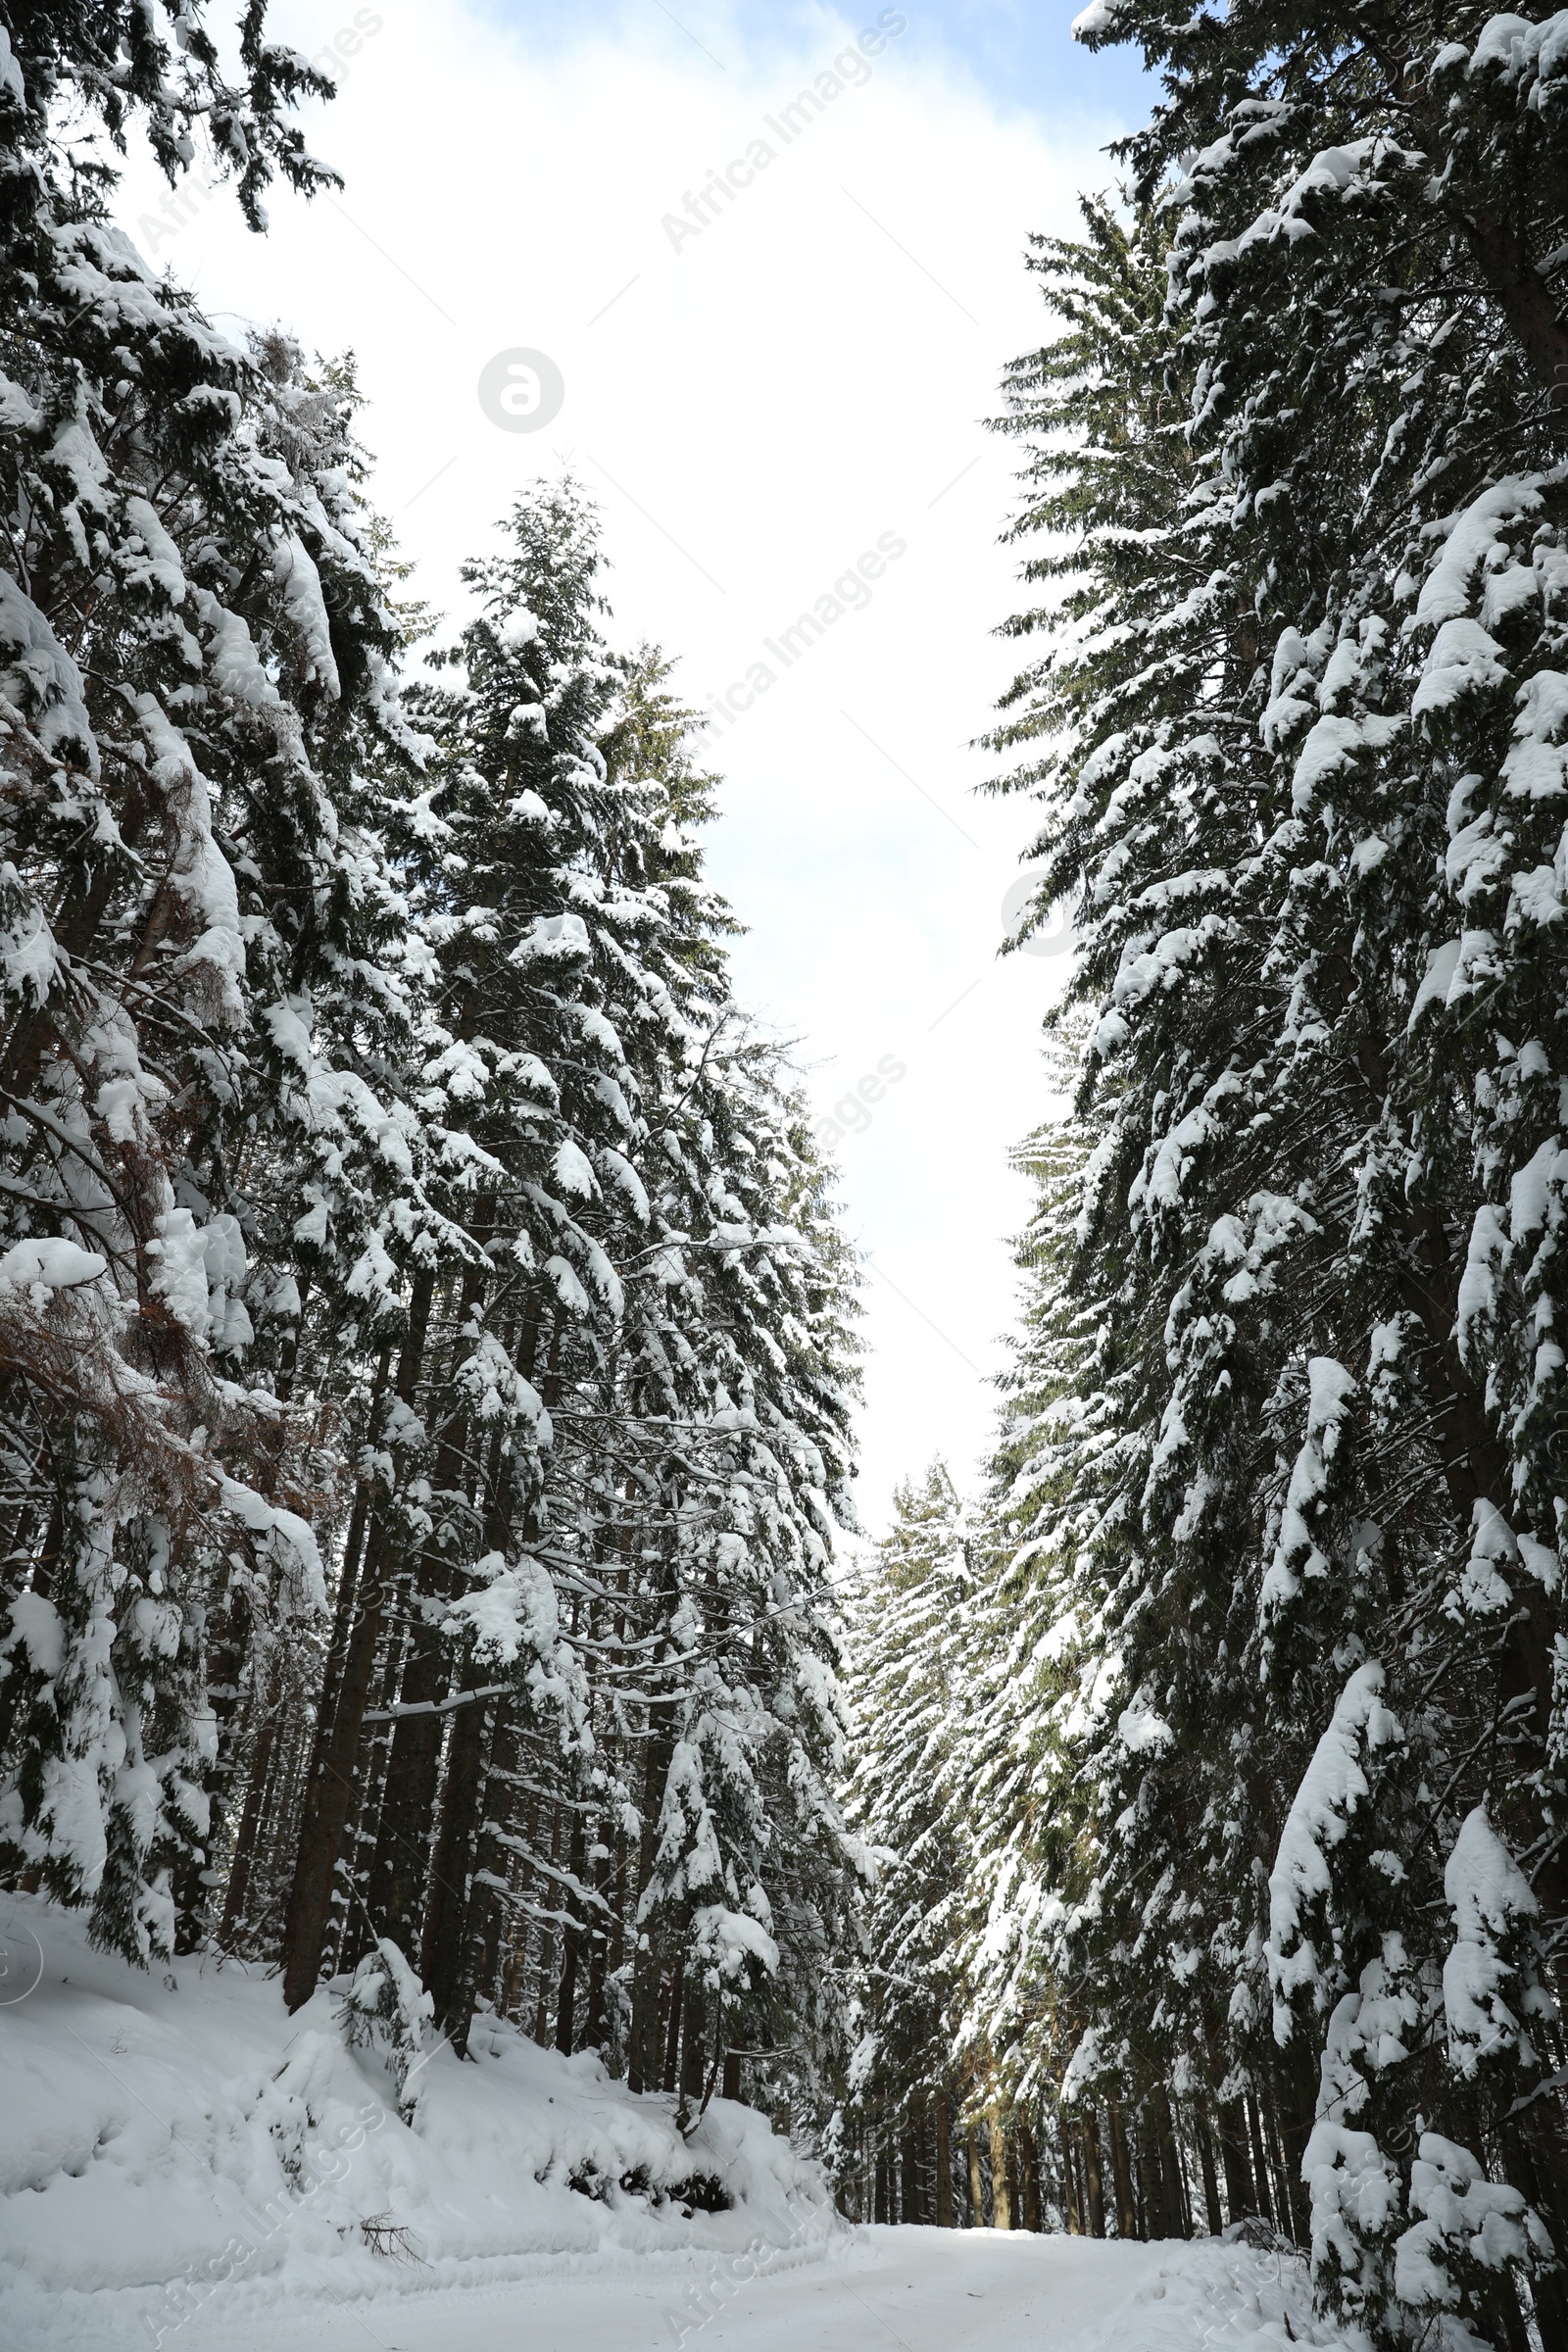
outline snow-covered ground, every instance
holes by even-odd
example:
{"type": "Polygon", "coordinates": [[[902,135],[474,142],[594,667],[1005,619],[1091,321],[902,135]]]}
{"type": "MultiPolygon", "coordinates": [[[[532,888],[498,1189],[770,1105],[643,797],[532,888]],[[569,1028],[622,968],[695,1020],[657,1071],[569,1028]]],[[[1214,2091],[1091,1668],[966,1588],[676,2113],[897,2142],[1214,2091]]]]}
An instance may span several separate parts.
{"type": "Polygon", "coordinates": [[[289,2019],[276,1983],[227,1963],[141,1973],[87,1946],[82,1919],[41,1902],[0,1895],[0,2342],[11,2352],[35,2345],[204,2341],[233,2315],[421,2292],[564,2274],[640,2275],[650,2264],[678,2278],[750,2248],[775,2266],[813,2259],[844,2231],[820,2180],[753,2110],[716,2099],[686,2142],[667,2099],[631,2096],[589,2052],[567,2060],[507,2028],[480,2023],[464,2065],[438,2044],[417,2075],[415,2128],[398,2119],[395,2087],[376,2049],[347,2047],[329,1989],[289,2019]]]}
{"type": "Polygon", "coordinates": [[[0,2340],[9,2352],[74,2352],[164,2344],[175,2352],[289,2352],[371,2344],[386,2352],[643,2352],[673,2345],[754,2352],[956,2352],[1049,2346],[1054,2352],[1259,2352],[1332,2340],[1310,2325],[1300,2266],[1229,2244],[1124,2245],[987,2232],[850,2229],[837,2219],[818,2180],[752,2111],[717,2100],[686,2143],[664,2099],[633,2099],[587,2055],[567,2061],[504,2029],[476,2034],[477,2063],[461,2066],[440,2048],[420,2074],[415,2128],[398,2121],[393,2086],[375,2051],[344,2046],[328,1992],[288,2020],[273,1982],[180,1962],[173,1984],[89,1951],[79,1919],[26,1898],[0,1897],[0,2340]]]}
{"type": "Polygon", "coordinates": [[[629,2276],[551,2277],[500,2287],[440,2288],[335,2308],[322,2305],[219,2315],[183,2339],[197,2352],[365,2352],[370,2343],[387,2352],[1290,2352],[1290,2345],[1334,2343],[1306,2320],[1299,2266],[1215,2244],[1145,2246],[991,2232],[881,2228],[850,2230],[814,2261],[767,2276],[727,2281],[721,2265],[677,2272],[657,2257],[629,2276]],[[1282,2322],[1288,2304],[1294,2339],[1282,2322]]]}

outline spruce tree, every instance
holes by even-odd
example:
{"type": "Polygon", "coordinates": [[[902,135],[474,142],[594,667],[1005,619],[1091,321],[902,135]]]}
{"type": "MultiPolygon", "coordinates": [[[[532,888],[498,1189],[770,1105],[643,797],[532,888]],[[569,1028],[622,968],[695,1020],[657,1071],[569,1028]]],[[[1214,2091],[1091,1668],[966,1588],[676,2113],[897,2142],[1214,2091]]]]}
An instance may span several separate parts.
{"type": "Polygon", "coordinates": [[[93,1898],[99,1936],[139,1957],[198,1931],[238,1690],[252,1641],[313,1616],[323,1603],[318,1546],[300,1510],[322,1482],[318,1408],[287,1405],[301,1291],[336,1250],[352,1267],[368,1204],[408,1159],[391,1111],[358,1072],[368,1044],[407,1025],[395,976],[374,971],[400,922],[382,846],[387,786],[412,753],[387,681],[396,637],[360,502],[349,376],[310,374],[284,338],[241,352],[218,337],[190,299],[154,277],[106,216],[114,170],[102,151],[138,119],[172,174],[188,166],[198,119],[217,136],[250,216],[274,167],[306,188],[316,179],[286,107],[315,77],[262,39],[260,8],[245,20],[242,86],[224,83],[196,11],[181,14],[182,63],[173,67],[147,11],[30,11],[9,32],[0,101],[11,166],[0,186],[7,400],[0,440],[9,533],[0,583],[7,804],[4,923],[6,1517],[15,1611],[0,1705],[17,1765],[4,1818],[12,1845],[57,1892],[93,1898]],[[344,1202],[312,1225],[281,1209],[312,1162],[331,1162],[344,1202]],[[72,95],[84,111],[85,148],[59,145],[54,113],[72,95]]]}
{"type": "Polygon", "coordinates": [[[1550,247],[1558,179],[1551,41],[1520,20],[1339,17],[1305,25],[1265,9],[1180,21],[1132,5],[1087,12],[1088,38],[1135,37],[1165,77],[1165,102],[1128,152],[1141,213],[1127,225],[1100,207],[1083,250],[1041,249],[1066,336],[1014,371],[1012,428],[1031,436],[1039,494],[1023,525],[1071,533],[1019,635],[1050,633],[999,741],[1052,746],[1015,777],[1047,800],[1048,896],[1073,895],[1084,940],[1079,988],[1097,1014],[1085,1094],[1108,1114],[1087,1197],[1081,1284],[1112,1301],[1128,1456],[1118,1534],[1098,1567],[1121,1699],[1098,1744],[1106,1827],[1103,1922],[1086,1946],[1110,2025],[1126,1959],[1159,1970],[1151,2020],[1222,2106],[1240,2091],[1279,2114],[1284,2223],[1312,2241],[1320,2291],[1380,2333],[1442,2304],[1513,2340],[1526,2309],[1560,2335],[1557,2280],[1513,2287],[1564,2224],[1547,1954],[1560,1911],[1552,1250],[1555,1069],[1556,408],[1551,282],[1521,257],[1550,247]],[[1465,1984],[1504,1969],[1538,2024],[1495,2038],[1480,2068],[1465,1984]],[[1480,1907],[1472,1871],[1490,1837],[1499,1893],[1480,1907]]]}

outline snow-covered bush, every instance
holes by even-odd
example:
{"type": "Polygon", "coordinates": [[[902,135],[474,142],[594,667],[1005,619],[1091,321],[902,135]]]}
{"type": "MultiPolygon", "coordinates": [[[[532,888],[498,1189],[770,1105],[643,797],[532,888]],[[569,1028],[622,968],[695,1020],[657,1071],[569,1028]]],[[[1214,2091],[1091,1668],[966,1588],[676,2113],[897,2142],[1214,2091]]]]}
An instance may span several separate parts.
{"type": "Polygon", "coordinates": [[[420,2095],[420,2081],[432,2049],[433,2000],[397,1945],[389,1937],[380,1937],[359,1964],[346,1990],[337,1999],[338,2026],[349,2048],[373,2047],[382,2060],[392,2087],[396,2112],[404,2124],[415,2123],[420,2095]]]}

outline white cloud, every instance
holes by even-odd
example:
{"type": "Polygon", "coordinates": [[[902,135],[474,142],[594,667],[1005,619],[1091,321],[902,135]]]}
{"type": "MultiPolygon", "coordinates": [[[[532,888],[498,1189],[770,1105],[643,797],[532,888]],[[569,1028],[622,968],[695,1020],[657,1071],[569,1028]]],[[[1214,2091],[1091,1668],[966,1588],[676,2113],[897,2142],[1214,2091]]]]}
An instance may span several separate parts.
{"type": "Polygon", "coordinates": [[[442,4],[349,10],[278,9],[275,31],[311,54],[358,23],[361,43],[312,136],[347,180],[341,200],[273,197],[270,237],[249,238],[220,193],[171,235],[156,175],[134,167],[121,212],[144,250],[195,285],[213,312],[288,324],[310,348],[357,353],[378,498],[418,565],[417,588],[448,612],[460,610],[459,560],[486,547],[515,486],[568,459],[604,500],[617,630],[679,653],[684,691],[706,704],[762,661],[777,680],[712,740],[726,783],[710,863],[751,931],[735,952],[742,993],[799,1043],[823,1113],[889,1056],[906,1067],[841,1149],[849,1226],[870,1252],[863,1513],[878,1524],[894,1478],[944,1446],[961,1477],[985,1440],[994,1400],[970,1367],[995,1368],[1013,1292],[1004,1240],[1026,1205],[1004,1152],[1044,1109],[1036,1026],[1061,963],[1015,957],[997,967],[1003,901],[1032,811],[969,797],[989,763],[968,751],[1012,664],[991,632],[1017,600],[1013,553],[996,545],[1012,498],[1012,448],[983,431],[1003,364],[1041,333],[1040,302],[1020,260],[1029,229],[1071,229],[1075,188],[1105,183],[1104,125],[1034,127],[896,40],[786,142],[782,110],[852,43],[858,26],[823,12],[788,53],[720,73],[695,43],[636,53],[590,37],[533,61],[499,27],[442,4]],[[547,352],[565,380],[560,416],[537,434],[497,430],[476,398],[484,363],[513,346],[547,352]],[[858,601],[788,666],[764,649],[888,533],[906,544],[858,601]],[[662,222],[760,137],[775,153],[699,233],[674,240],[662,222]]]}

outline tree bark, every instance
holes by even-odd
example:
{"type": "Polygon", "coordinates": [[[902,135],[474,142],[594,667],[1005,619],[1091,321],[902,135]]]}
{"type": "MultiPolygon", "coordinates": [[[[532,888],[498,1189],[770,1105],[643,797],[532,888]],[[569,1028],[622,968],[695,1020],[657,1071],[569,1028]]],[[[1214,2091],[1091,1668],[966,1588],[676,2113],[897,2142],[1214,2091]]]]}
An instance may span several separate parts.
{"type": "Polygon", "coordinates": [[[253,1862],[261,1839],[266,1804],[272,1778],[272,1766],[280,1711],[274,1695],[272,1704],[262,1704],[258,1693],[257,1720],[246,1796],[238,1830],[222,1916],[216,1936],[220,1950],[232,1952],[245,1919],[253,1862]]]}
{"type": "MultiPolygon", "coordinates": [[[[569,2056],[575,2045],[576,2003],[582,1937],[579,1897],[565,1891],[564,1904],[572,1922],[564,1931],[563,1964],[558,1993],[556,2036],[557,2048],[569,2056]]],[[[581,1879],[585,1863],[585,1829],[583,1812],[576,1810],[573,1814],[566,1867],[575,1881],[581,1879]]]]}
{"type": "Polygon", "coordinates": [[[1537,381],[1556,410],[1568,407],[1568,332],[1547,288],[1517,232],[1495,214],[1481,212],[1468,222],[1470,242],[1480,268],[1496,299],[1537,381]]]}
{"type": "Polygon", "coordinates": [[[1112,2102],[1108,2107],[1107,2118],[1118,2233],[1122,2239],[1131,2240],[1137,2236],[1137,2221],[1124,2123],[1119,2106],[1112,2102]]]}
{"type": "Polygon", "coordinates": [[[1105,2221],[1102,2154],[1098,2116],[1093,2110],[1087,2110],[1081,2120],[1090,2230],[1096,2238],[1105,2237],[1105,2221]]]}
{"type": "MultiPolygon", "coordinates": [[[[399,1716],[392,1728],[368,1904],[377,1929],[411,1951],[426,1907],[431,1827],[435,1815],[446,1722],[432,1708],[447,1693],[452,1678],[452,1651],[438,1620],[442,1606],[454,1596],[454,1560],[438,1534],[419,1554],[407,1582],[407,1649],[398,1696],[400,1705],[428,1707],[431,1712],[399,1716]]],[[[455,1509],[463,1508],[469,1430],[466,1415],[458,1414],[444,1432],[431,1472],[436,1511],[449,1496],[455,1509]]],[[[455,1315],[459,1337],[453,1366],[461,1357],[463,1332],[484,1290],[484,1269],[466,1267],[455,1315]]]]}
{"type": "Polygon", "coordinates": [[[1033,2131],[1026,2115],[1020,2112],[1017,2119],[1022,2214],[1024,2230],[1040,2233],[1044,2226],[1043,2220],[1039,2151],[1033,2131]]]}
{"type": "Polygon", "coordinates": [[[671,1731],[664,1727],[651,1736],[646,1756],[635,1905],[633,1910],[634,1961],[628,2082],[634,2092],[647,2088],[659,2080],[657,2025],[661,1972],[654,1935],[638,1921],[651,1879],[658,1846],[659,1812],[673,1746],[671,1731]]]}
{"type": "Polygon", "coordinates": [[[1137,2138],[1137,2157],[1139,2183],[1143,2208],[1143,2234],[1149,2239],[1163,2239],[1168,2233],[1166,2219],[1166,2194],[1155,2126],[1146,2097],[1141,2110],[1137,2138]]]}
{"type": "Polygon", "coordinates": [[[1059,2139],[1066,2223],[1069,2234],[1084,2234],[1081,2203],[1079,2197],[1071,2130],[1064,2114],[1059,2119],[1059,2139]]]}
{"type": "Polygon", "coordinates": [[[1237,2100],[1218,2110],[1218,2126],[1229,2219],[1234,2224],[1257,2209],[1247,2143],[1247,2123],[1242,2101],[1237,2100]]]}
{"type": "Polygon", "coordinates": [[[1164,2088],[1160,2084],[1152,2095],[1165,2188],[1165,2215],[1168,2234],[1173,2237],[1185,2237],[1190,2234],[1179,2155],[1170,2106],[1164,2088]]]}
{"type": "MultiPolygon", "coordinates": [[[[352,1605],[352,1625],[330,1723],[322,1721],[308,1786],[285,1931],[284,1999],[291,2015],[314,1993],[319,1972],[337,1865],[343,1857],[356,1761],[377,1651],[385,1591],[387,1540],[384,1528],[373,1517],[352,1605]]],[[[433,1289],[432,1275],[417,1275],[411,1294],[409,1329],[402,1348],[395,1389],[400,1400],[412,1409],[421,1365],[433,1289]]]]}
{"type": "Polygon", "coordinates": [[[976,2229],[984,2227],[984,2198],[980,2155],[975,2132],[970,2128],[965,2136],[971,2218],[969,2226],[976,2229]]]}
{"type": "Polygon", "coordinates": [[[707,2006],[704,1989],[700,1982],[693,1978],[686,1984],[683,2000],[682,2042],[680,2061],[679,2085],[683,2102],[695,2102],[700,2105],[706,2091],[709,2057],[707,2042],[707,2006]]]}
{"type": "Polygon", "coordinates": [[[1253,2158],[1253,2180],[1256,2192],[1258,2217],[1273,2228],[1275,2220],[1268,2163],[1257,2102],[1254,2096],[1248,2094],[1245,2103],[1253,2158]]]}
{"type": "Polygon", "coordinates": [[[678,2052],[683,2011],[684,1977],[677,1959],[671,1967],[667,1994],[667,2018],[664,2048],[662,2083],[665,2094],[671,2094],[676,2090],[678,2052]]]}
{"type": "Polygon", "coordinates": [[[916,2111],[911,2104],[911,2111],[903,2136],[902,2161],[901,2219],[907,2224],[918,2224],[924,2220],[919,2173],[919,2152],[916,2111]]]}
{"type": "Polygon", "coordinates": [[[991,2157],[992,2228],[1005,2231],[1012,2226],[1008,2198],[1004,2126],[1000,2111],[993,2109],[987,2119],[991,2157]]]}
{"type": "MultiPolygon", "coordinates": [[[[432,1857],[420,1953],[420,1977],[433,1998],[436,2016],[458,2057],[466,2054],[473,2005],[472,1957],[474,1880],[487,1777],[486,1762],[507,1703],[505,1699],[471,1703],[456,1710],[438,1833],[432,1857]]],[[[464,1678],[464,1689],[478,1689],[481,1670],[471,1656],[464,1678]]]]}
{"type": "Polygon", "coordinates": [[[1194,2128],[1198,2142],[1203,2184],[1207,2225],[1210,2235],[1219,2236],[1223,2226],[1211,2136],[1205,2117],[1199,2110],[1194,2117],[1194,2128]]]}

